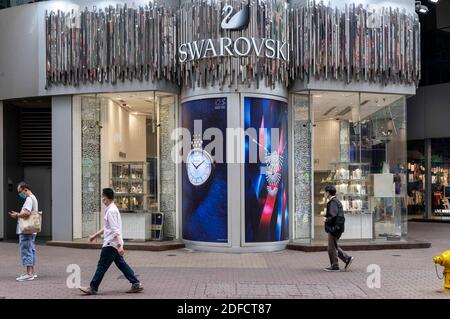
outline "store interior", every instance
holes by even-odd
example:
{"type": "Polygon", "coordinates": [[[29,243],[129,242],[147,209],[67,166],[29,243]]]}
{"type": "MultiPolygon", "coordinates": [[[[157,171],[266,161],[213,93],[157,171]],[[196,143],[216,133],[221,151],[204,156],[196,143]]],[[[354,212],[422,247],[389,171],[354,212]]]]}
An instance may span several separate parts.
{"type": "Polygon", "coordinates": [[[313,118],[314,214],[312,239],[320,241],[327,239],[323,227],[327,201],[324,197],[324,189],[327,184],[336,185],[338,199],[342,202],[346,218],[346,229],[341,239],[356,240],[386,239],[391,240],[399,240],[406,231],[406,224],[404,220],[406,213],[406,130],[404,97],[400,95],[373,94],[353,92],[311,92],[311,105],[313,118]]]}
{"type": "Polygon", "coordinates": [[[450,220],[450,138],[433,138],[428,141],[430,142],[431,168],[430,172],[431,180],[431,216],[426,216],[426,176],[427,172],[425,162],[426,144],[424,140],[414,140],[408,141],[408,219],[413,220],[431,219],[434,220],[450,220]]]}

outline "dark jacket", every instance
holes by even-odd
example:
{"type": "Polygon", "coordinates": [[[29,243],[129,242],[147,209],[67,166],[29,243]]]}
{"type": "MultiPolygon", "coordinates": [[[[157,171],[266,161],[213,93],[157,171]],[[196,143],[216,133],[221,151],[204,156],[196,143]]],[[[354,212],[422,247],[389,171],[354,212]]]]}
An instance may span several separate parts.
{"type": "Polygon", "coordinates": [[[334,196],[327,204],[326,216],[325,227],[325,231],[339,238],[344,230],[343,224],[345,221],[343,214],[343,208],[341,202],[334,196]]]}

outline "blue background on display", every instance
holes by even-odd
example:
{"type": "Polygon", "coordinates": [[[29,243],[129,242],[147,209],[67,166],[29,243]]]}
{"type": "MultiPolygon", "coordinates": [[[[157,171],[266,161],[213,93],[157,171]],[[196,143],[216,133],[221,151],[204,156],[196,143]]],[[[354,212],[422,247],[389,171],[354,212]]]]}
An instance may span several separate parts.
{"type": "MultiPolygon", "coordinates": [[[[190,183],[187,173],[186,165],[183,161],[182,166],[182,231],[184,239],[194,241],[225,243],[228,241],[227,188],[227,163],[216,163],[209,179],[206,183],[200,186],[195,186],[190,183]]],[[[213,98],[184,102],[182,105],[182,127],[188,129],[192,137],[194,133],[194,120],[202,120],[202,134],[210,127],[214,127],[222,130],[224,145],[226,144],[227,111],[226,98],[213,98]]],[[[203,148],[211,141],[203,140],[203,148]]],[[[225,161],[226,155],[226,151],[224,146],[223,152],[225,161]]],[[[214,157],[214,151],[211,155],[214,157]]]]}
{"type": "Polygon", "coordinates": [[[258,136],[263,122],[264,134],[264,140],[263,144],[258,138],[258,143],[265,148],[268,152],[272,152],[271,137],[271,128],[279,128],[280,140],[282,134],[283,144],[282,164],[281,173],[281,180],[278,186],[278,191],[273,202],[273,209],[270,219],[264,226],[261,218],[264,208],[268,201],[268,196],[266,176],[264,172],[266,164],[261,162],[258,156],[258,163],[249,163],[249,143],[256,143],[248,137],[245,138],[245,242],[271,242],[289,240],[289,231],[288,216],[289,208],[288,201],[289,197],[288,178],[288,108],[287,103],[281,101],[261,98],[245,97],[244,102],[244,129],[255,128],[258,134],[258,136]]]}

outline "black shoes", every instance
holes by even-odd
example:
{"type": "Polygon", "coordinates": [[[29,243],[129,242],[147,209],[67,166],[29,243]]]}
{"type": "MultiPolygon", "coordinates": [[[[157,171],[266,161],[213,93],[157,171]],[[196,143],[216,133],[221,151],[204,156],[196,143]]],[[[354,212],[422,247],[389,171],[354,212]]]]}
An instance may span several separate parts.
{"type": "Polygon", "coordinates": [[[350,256],[345,264],[345,269],[347,270],[350,266],[352,262],[354,259],[355,258],[350,256]]]}
{"type": "MultiPolygon", "coordinates": [[[[324,270],[328,272],[336,272],[340,271],[340,268],[338,266],[332,267],[334,266],[331,266],[324,269],[324,270]]],[[[355,258],[350,256],[345,263],[345,271],[346,269],[347,271],[351,264],[354,259],[355,258]]]]}
{"type": "Polygon", "coordinates": [[[324,268],[325,271],[330,272],[338,272],[340,271],[339,267],[335,267],[329,266],[331,267],[324,268]]]}

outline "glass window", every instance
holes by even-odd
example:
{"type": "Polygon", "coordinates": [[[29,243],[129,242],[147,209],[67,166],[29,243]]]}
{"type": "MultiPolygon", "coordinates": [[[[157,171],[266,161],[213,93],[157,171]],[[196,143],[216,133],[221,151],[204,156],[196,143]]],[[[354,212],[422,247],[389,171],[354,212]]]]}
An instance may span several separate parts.
{"type": "Polygon", "coordinates": [[[124,239],[149,240],[151,235],[151,213],[158,212],[164,213],[164,232],[166,237],[175,237],[175,165],[171,158],[172,145],[171,134],[175,124],[176,96],[157,92],[102,94],[81,97],[82,147],[81,153],[82,171],[82,236],[87,237],[102,225],[101,188],[110,187],[115,191],[115,202],[122,214],[124,239]]]}
{"type": "Polygon", "coordinates": [[[445,219],[450,218],[450,206],[449,202],[450,194],[450,181],[449,177],[450,171],[450,138],[435,138],[431,140],[431,179],[432,197],[431,201],[432,205],[432,218],[445,219]]]}
{"type": "Polygon", "coordinates": [[[324,196],[324,188],[328,183],[336,186],[338,199],[342,202],[346,218],[346,227],[341,239],[399,239],[406,234],[406,219],[407,215],[406,198],[406,185],[407,181],[405,101],[403,96],[346,92],[318,92],[311,93],[314,128],[313,132],[314,196],[314,231],[313,238],[317,240],[326,240],[323,225],[327,202],[324,196]]]}
{"type": "Polygon", "coordinates": [[[424,140],[414,140],[412,141],[408,141],[408,149],[407,153],[408,159],[408,196],[407,200],[408,210],[408,219],[423,218],[425,213],[425,144],[424,140]]]}

